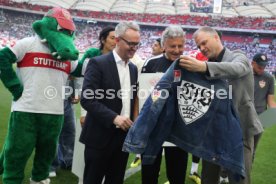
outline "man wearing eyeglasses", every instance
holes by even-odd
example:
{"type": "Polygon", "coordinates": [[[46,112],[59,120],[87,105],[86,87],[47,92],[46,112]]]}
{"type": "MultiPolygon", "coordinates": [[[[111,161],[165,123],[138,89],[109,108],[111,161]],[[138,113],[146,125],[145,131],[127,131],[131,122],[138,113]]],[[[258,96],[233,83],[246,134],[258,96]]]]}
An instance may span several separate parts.
{"type": "Polygon", "coordinates": [[[115,33],[116,45],[115,49],[107,54],[92,58],[88,64],[84,78],[81,101],[82,107],[87,111],[87,115],[85,121],[81,134],[80,141],[85,144],[85,155],[84,184],[101,184],[104,178],[104,184],[123,184],[124,175],[128,158],[128,153],[122,151],[122,147],[127,131],[133,124],[134,100],[137,94],[136,89],[138,72],[136,66],[128,61],[132,58],[140,45],[140,29],[137,23],[133,22],[120,22],[115,29],[115,33]]]}
{"type": "MultiPolygon", "coordinates": [[[[164,50],[164,53],[160,55],[152,57],[146,61],[144,66],[142,69],[142,73],[156,73],[158,72],[165,73],[172,63],[182,55],[184,50],[185,38],[185,33],[180,26],[169,26],[163,31],[161,40],[161,44],[164,50]]],[[[184,184],[185,180],[187,165],[187,160],[188,156],[187,152],[183,150],[169,142],[165,142],[163,145],[165,154],[166,168],[166,172],[169,183],[174,184],[184,184]]],[[[159,175],[163,149],[160,149],[156,159],[152,165],[146,165],[142,163],[142,184],[158,184],[158,179],[159,175]]],[[[142,157],[143,160],[143,154],[142,157]]]]}

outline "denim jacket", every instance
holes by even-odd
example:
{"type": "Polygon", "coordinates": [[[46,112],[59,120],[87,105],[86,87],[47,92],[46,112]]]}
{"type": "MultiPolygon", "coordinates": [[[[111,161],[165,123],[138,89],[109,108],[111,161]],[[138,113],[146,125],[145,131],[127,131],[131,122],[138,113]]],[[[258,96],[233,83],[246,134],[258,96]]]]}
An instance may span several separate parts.
{"type": "Polygon", "coordinates": [[[129,130],[123,146],[123,151],[141,154],[143,153],[143,164],[152,164],[164,141],[172,142],[181,148],[203,159],[222,166],[238,176],[245,176],[243,153],[242,131],[240,125],[239,119],[234,109],[231,97],[231,91],[229,91],[227,82],[219,79],[213,80],[207,80],[204,74],[190,72],[183,69],[178,66],[178,62],[174,62],[157,84],[151,95],[147,99],[141,111],[134,124],[129,130]]]}

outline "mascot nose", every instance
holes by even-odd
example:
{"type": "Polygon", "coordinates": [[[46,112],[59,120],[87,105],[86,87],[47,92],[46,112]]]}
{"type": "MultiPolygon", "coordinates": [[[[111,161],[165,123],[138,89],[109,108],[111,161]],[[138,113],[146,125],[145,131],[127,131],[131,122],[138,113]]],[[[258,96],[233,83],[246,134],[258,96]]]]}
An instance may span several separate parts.
{"type": "Polygon", "coordinates": [[[78,50],[74,50],[76,51],[74,52],[77,57],[79,56],[79,51],[78,50]]]}
{"type": "Polygon", "coordinates": [[[73,58],[78,58],[79,54],[79,51],[75,49],[71,50],[68,48],[64,48],[63,51],[64,52],[68,54],[73,56],[73,58]]]}

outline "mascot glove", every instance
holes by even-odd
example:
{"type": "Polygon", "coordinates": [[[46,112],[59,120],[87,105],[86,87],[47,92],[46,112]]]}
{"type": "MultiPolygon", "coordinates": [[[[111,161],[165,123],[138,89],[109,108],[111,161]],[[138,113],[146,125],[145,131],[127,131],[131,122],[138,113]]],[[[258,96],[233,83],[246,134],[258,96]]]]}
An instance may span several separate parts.
{"type": "Polygon", "coordinates": [[[15,85],[9,88],[9,89],[13,96],[13,101],[17,101],[22,95],[23,91],[23,86],[20,84],[16,84],[18,85],[15,85]]]}
{"type": "Polygon", "coordinates": [[[95,48],[91,48],[87,50],[84,55],[85,55],[85,58],[89,58],[97,56],[101,54],[99,49],[95,48]]]}

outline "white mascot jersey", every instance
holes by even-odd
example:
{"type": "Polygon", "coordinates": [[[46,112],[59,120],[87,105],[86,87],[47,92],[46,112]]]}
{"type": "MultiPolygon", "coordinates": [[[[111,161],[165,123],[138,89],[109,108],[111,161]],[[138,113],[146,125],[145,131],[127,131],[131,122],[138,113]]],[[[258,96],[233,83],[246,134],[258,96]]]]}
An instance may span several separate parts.
{"type": "Polygon", "coordinates": [[[17,74],[24,88],[23,94],[17,101],[12,103],[12,111],[30,112],[34,113],[55,114],[60,115],[64,113],[64,108],[63,104],[64,92],[66,81],[70,73],[76,69],[78,62],[74,61],[70,62],[71,61],[62,62],[53,58],[48,48],[46,43],[41,43],[40,37],[36,36],[23,39],[17,42],[14,46],[10,48],[17,58],[17,74]]]}

